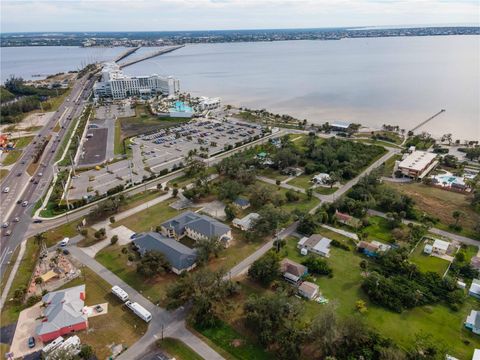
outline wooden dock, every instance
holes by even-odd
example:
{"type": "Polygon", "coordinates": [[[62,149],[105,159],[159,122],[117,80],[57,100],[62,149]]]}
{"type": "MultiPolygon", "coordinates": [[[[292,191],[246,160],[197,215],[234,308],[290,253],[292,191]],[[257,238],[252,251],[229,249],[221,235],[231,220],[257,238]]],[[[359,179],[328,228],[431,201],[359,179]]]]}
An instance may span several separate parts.
{"type": "Polygon", "coordinates": [[[413,132],[415,131],[421,127],[426,124],[433,119],[446,111],[445,109],[441,109],[441,110],[432,116],[422,122],[416,126],[413,129],[409,130],[413,132]]]}

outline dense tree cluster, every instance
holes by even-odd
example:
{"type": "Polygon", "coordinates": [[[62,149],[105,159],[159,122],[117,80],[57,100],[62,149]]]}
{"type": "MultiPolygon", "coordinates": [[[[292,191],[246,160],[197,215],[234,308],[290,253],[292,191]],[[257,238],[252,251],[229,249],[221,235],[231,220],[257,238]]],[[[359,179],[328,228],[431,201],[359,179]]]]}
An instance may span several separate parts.
{"type": "Polygon", "coordinates": [[[237,292],[237,287],[231,280],[224,280],[224,272],[221,271],[213,272],[205,268],[198,271],[185,275],[167,288],[166,300],[167,302],[167,309],[174,309],[191,302],[192,308],[190,313],[191,319],[196,326],[203,327],[213,327],[217,322],[220,314],[224,312],[229,298],[237,292]]]}
{"type": "Polygon", "coordinates": [[[161,275],[167,273],[171,268],[170,264],[163,254],[157,251],[147,251],[141,258],[141,259],[137,266],[137,272],[145,277],[152,277],[157,275],[161,275]]]}
{"type": "Polygon", "coordinates": [[[251,228],[250,232],[247,233],[247,237],[251,240],[262,239],[267,236],[273,236],[279,228],[281,224],[285,223],[289,218],[289,214],[280,208],[277,208],[270,204],[269,204],[260,209],[258,213],[260,216],[252,221],[251,228]]]}
{"type": "Polygon", "coordinates": [[[437,303],[443,300],[454,309],[464,301],[462,291],[457,289],[455,281],[450,278],[443,278],[435,272],[428,272],[424,273],[419,270],[416,265],[408,261],[408,253],[406,249],[402,248],[397,250],[392,250],[379,258],[376,263],[375,270],[363,281],[362,288],[373,302],[395,311],[400,312],[404,310],[418,306],[437,303]]]}
{"type": "Polygon", "coordinates": [[[322,275],[332,276],[333,272],[332,268],[328,265],[326,261],[317,256],[311,255],[305,259],[302,263],[304,265],[308,268],[309,272],[313,274],[322,275]]]}
{"type": "Polygon", "coordinates": [[[248,275],[251,279],[260,283],[265,286],[269,285],[276,279],[280,276],[280,271],[279,258],[277,254],[273,251],[269,251],[263,256],[259,259],[254,262],[250,267],[248,271],[248,275]]]}

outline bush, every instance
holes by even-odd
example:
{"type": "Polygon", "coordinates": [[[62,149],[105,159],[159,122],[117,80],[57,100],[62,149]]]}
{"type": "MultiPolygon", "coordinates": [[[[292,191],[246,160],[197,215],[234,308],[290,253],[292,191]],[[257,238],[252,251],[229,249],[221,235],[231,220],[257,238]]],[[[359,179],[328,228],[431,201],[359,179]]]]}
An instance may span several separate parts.
{"type": "Polygon", "coordinates": [[[118,241],[119,240],[118,235],[113,235],[111,238],[111,244],[114,245],[115,245],[118,241]]]}
{"type": "Polygon", "coordinates": [[[41,300],[41,296],[40,296],[35,295],[31,296],[27,299],[26,304],[29,307],[33,306],[41,300]]]}
{"type": "Polygon", "coordinates": [[[335,247],[348,251],[350,251],[350,247],[347,245],[342,243],[337,240],[333,239],[330,244],[335,247]]]}
{"type": "Polygon", "coordinates": [[[288,202],[294,202],[298,201],[300,197],[299,197],[298,193],[295,192],[291,190],[288,190],[285,194],[286,198],[288,202]]]}

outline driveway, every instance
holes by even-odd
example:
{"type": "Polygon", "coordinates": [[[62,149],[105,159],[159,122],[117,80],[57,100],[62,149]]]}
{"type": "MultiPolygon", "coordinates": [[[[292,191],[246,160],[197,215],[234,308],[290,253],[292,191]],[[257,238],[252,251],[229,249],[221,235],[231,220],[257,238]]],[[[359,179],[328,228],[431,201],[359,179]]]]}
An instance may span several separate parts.
{"type": "Polygon", "coordinates": [[[35,329],[39,322],[36,319],[42,314],[41,309],[41,301],[35,305],[22,311],[19,316],[16,329],[10,350],[14,355],[15,358],[19,358],[43,348],[43,343],[36,337],[36,344],[34,348],[28,348],[28,338],[35,335],[35,329]]]}

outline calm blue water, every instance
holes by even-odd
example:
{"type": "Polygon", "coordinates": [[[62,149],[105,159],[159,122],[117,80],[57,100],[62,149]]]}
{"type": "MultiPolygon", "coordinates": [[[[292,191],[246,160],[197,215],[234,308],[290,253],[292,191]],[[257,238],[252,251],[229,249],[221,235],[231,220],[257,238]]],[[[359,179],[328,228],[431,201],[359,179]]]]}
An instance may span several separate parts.
{"type": "MultiPolygon", "coordinates": [[[[196,95],[219,96],[226,103],[254,108],[265,108],[276,113],[286,113],[318,123],[335,120],[347,120],[377,127],[385,123],[399,125],[407,130],[444,108],[446,112],[422,128],[438,136],[451,132],[455,139],[480,139],[480,36],[447,36],[443,37],[421,37],[350,39],[338,41],[298,41],[259,43],[208,44],[190,45],[174,52],[127,67],[124,72],[134,75],[157,74],[172,75],[180,79],[181,88],[196,95]]],[[[119,53],[124,49],[109,49],[51,48],[47,50],[40,48],[4,48],[1,53],[2,81],[8,73],[24,74],[58,72],[68,67],[79,66],[79,59],[94,57],[100,60],[119,53]]],[[[143,48],[134,57],[156,50],[152,48],[143,48]]]]}

